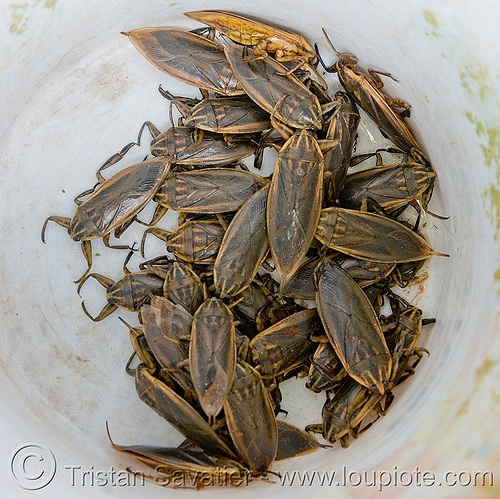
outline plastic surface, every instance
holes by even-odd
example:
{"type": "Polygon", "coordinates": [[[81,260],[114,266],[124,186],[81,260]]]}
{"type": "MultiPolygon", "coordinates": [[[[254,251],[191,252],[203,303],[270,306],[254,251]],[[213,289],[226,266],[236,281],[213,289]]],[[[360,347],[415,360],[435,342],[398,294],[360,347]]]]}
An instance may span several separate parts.
{"type": "MultiPolygon", "coordinates": [[[[210,487],[202,493],[246,497],[260,496],[371,498],[383,487],[386,497],[493,497],[495,487],[460,486],[477,471],[492,472],[496,481],[500,476],[500,433],[498,422],[500,339],[498,334],[500,317],[500,171],[499,90],[500,62],[497,28],[500,6],[491,0],[476,5],[466,1],[314,1],[310,3],[255,0],[251,3],[194,1],[170,2],[35,0],[22,4],[0,1],[0,98],[1,237],[0,268],[2,325],[0,387],[0,480],[3,497],[33,497],[9,473],[10,462],[25,464],[24,487],[34,484],[40,466],[53,466],[50,455],[39,450],[12,455],[17,448],[34,442],[50,448],[57,464],[54,478],[35,497],[162,497],[166,494],[189,496],[195,493],[165,490],[152,484],[127,486],[125,467],[137,465],[110,448],[104,427],[107,419],[114,440],[121,444],[176,445],[183,438],[138,399],[132,379],[123,370],[131,351],[127,330],[114,315],[95,325],[84,316],[74,282],[86,268],[80,249],[60,226],[49,224],[45,246],[40,239],[41,226],[48,215],[71,216],[74,210],[73,197],[95,184],[95,171],[106,159],[136,137],[140,125],[148,119],[160,128],[168,127],[168,105],[156,92],[160,82],[174,94],[186,89],[148,64],[120,31],[160,25],[192,29],[200,26],[181,14],[185,11],[216,8],[256,17],[300,33],[319,45],[326,61],[335,61],[320,33],[323,26],[339,50],[356,53],[362,66],[391,72],[400,82],[385,81],[388,93],[412,103],[411,123],[440,177],[429,209],[451,217],[445,222],[426,216],[426,232],[436,250],[451,254],[450,258],[433,257],[423,270],[431,276],[409,294],[424,311],[424,317],[437,317],[437,324],[426,329],[422,339],[431,353],[396,399],[387,416],[345,450],[337,446],[273,466],[280,472],[336,472],[332,486],[320,485],[320,475],[310,478],[312,485],[300,485],[299,475],[285,485],[257,482],[239,489],[210,487]],[[434,474],[440,486],[423,483],[425,471],[434,474]],[[358,486],[358,474],[367,470],[368,474],[358,486]]],[[[283,385],[284,407],[290,412],[289,421],[302,427],[319,422],[323,397],[308,392],[301,381],[283,385]]],[[[118,279],[125,253],[105,249],[100,242],[93,244],[94,271],[118,279]]],[[[90,311],[96,314],[105,303],[104,289],[90,280],[81,290],[90,311]]],[[[133,148],[119,167],[141,161],[147,151],[147,138],[141,148],[133,148]]],[[[162,242],[147,241],[147,256],[161,254],[162,242]]],[[[130,243],[141,237],[141,227],[136,227],[122,237],[130,243]]],[[[118,312],[132,322],[133,314],[118,312]]]]}

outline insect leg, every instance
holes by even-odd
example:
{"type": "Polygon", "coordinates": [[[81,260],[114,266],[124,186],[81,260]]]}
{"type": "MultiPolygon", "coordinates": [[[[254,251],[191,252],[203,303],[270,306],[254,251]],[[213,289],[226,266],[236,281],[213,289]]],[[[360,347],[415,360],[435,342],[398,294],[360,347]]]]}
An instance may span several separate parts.
{"type": "Polygon", "coordinates": [[[59,225],[67,229],[70,227],[71,219],[72,218],[57,216],[51,216],[46,219],[42,228],[41,235],[42,242],[45,243],[45,234],[47,225],[49,221],[53,221],[57,223],[59,225]]]}
{"type": "Polygon", "coordinates": [[[394,81],[397,82],[399,81],[390,74],[390,73],[377,70],[376,70],[372,68],[367,68],[367,72],[369,73],[371,82],[377,89],[379,89],[383,88],[383,82],[380,77],[379,75],[385,76],[390,78],[394,81]]]}
{"type": "Polygon", "coordinates": [[[81,245],[81,249],[84,256],[87,262],[88,267],[84,274],[78,279],[79,280],[77,280],[73,282],[78,283],[87,276],[88,272],[89,273],[92,266],[92,252],[91,241],[89,240],[85,240],[87,241],[82,241],[81,245]]]}
{"type": "Polygon", "coordinates": [[[106,179],[102,176],[100,172],[105,169],[115,164],[122,159],[129,150],[134,146],[140,143],[132,142],[123,147],[120,151],[112,156],[97,170],[96,175],[99,183],[104,183],[106,179]]]}
{"type": "Polygon", "coordinates": [[[104,288],[108,288],[114,284],[113,280],[100,274],[94,273],[85,276],[85,278],[81,279],[79,283],[79,285],[77,289],[77,293],[80,294],[80,291],[85,282],[90,278],[93,278],[101,284],[104,288]]]}
{"type": "Polygon", "coordinates": [[[151,233],[156,237],[166,242],[168,236],[172,234],[171,233],[162,229],[156,228],[152,228],[148,229],[144,232],[143,237],[141,243],[141,254],[144,258],[144,249],[146,237],[148,233],[151,233]]]}
{"type": "Polygon", "coordinates": [[[81,305],[85,314],[94,322],[98,322],[102,320],[108,316],[112,313],[118,308],[116,305],[106,304],[98,315],[97,317],[94,317],[89,313],[84,304],[84,302],[83,301],[81,305]]]}

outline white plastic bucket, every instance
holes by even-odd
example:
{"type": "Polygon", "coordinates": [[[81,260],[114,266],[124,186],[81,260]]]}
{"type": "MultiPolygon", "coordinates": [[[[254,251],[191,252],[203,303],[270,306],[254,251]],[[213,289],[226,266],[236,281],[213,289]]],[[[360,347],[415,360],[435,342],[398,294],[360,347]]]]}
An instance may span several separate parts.
{"type": "MultiPolygon", "coordinates": [[[[106,419],[116,442],[127,444],[176,445],[183,438],[139,400],[124,367],[131,352],[127,331],[115,317],[94,325],[83,315],[73,281],[83,273],[85,264],[79,248],[59,226],[49,225],[46,246],[40,240],[41,226],[48,215],[71,216],[74,210],[73,197],[95,183],[94,173],[104,160],[136,137],[139,126],[148,119],[160,128],[168,126],[168,108],[156,91],[160,83],[175,93],[186,89],[148,64],[120,32],[140,27],[171,26],[192,29],[199,25],[183,16],[184,11],[217,8],[255,17],[300,33],[319,44],[328,62],[334,59],[320,33],[324,26],[339,50],[356,53],[362,66],[390,71],[400,82],[385,81],[387,92],[412,103],[411,123],[440,177],[430,209],[451,218],[443,222],[427,216],[427,233],[435,249],[452,255],[449,259],[433,257],[424,269],[430,277],[411,291],[410,299],[424,309],[424,317],[437,317],[437,323],[421,337],[431,353],[399,394],[387,415],[345,450],[338,446],[274,465],[273,469],[289,477],[284,484],[253,483],[248,488],[209,487],[202,494],[232,494],[242,498],[263,495],[375,498],[382,488],[386,497],[476,497],[498,489],[488,486],[500,469],[500,434],[498,422],[500,340],[498,335],[500,303],[500,137],[498,3],[485,0],[479,4],[462,1],[313,1],[308,3],[256,0],[250,4],[227,0],[167,2],[34,0],[21,4],[0,1],[0,41],[3,56],[0,63],[1,259],[0,271],[2,315],[0,427],[2,431],[0,479],[3,497],[29,497],[26,488],[39,488],[36,497],[161,497],[165,494],[192,494],[127,482],[125,468],[134,463],[110,448],[105,430],[106,419]],[[55,461],[55,475],[44,488],[37,487],[52,476],[55,461]]],[[[298,384],[283,385],[284,405],[292,421],[302,426],[320,421],[322,400],[298,384]]],[[[124,252],[109,252],[96,242],[93,271],[118,279],[124,252]]],[[[93,311],[104,305],[104,289],[88,284],[83,293],[93,311]]],[[[127,165],[142,159],[148,147],[129,152],[127,165]]],[[[151,257],[162,252],[162,245],[151,243],[151,257]]],[[[141,237],[139,227],[127,239],[141,237]]],[[[123,317],[132,321],[133,314],[121,313],[123,317]]]]}

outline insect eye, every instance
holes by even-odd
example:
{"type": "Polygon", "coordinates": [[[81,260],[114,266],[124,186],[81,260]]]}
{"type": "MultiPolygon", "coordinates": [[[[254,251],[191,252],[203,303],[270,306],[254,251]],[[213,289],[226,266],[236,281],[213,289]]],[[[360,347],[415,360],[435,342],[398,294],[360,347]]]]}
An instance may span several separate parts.
{"type": "Polygon", "coordinates": [[[341,54],[341,58],[339,61],[340,67],[353,67],[357,65],[358,61],[358,59],[354,54],[350,53],[343,53],[341,54]]]}
{"type": "Polygon", "coordinates": [[[172,252],[173,249],[172,246],[167,246],[166,249],[168,252],[172,252]]]}

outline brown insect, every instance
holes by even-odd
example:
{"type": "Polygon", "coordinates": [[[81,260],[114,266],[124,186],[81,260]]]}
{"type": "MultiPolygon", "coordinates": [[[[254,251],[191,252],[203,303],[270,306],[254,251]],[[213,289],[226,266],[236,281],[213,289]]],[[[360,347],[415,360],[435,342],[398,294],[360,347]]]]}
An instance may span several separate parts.
{"type": "Polygon", "coordinates": [[[163,290],[164,280],[155,273],[148,270],[144,270],[136,272],[130,272],[124,264],[125,275],[116,281],[97,273],[91,273],[81,279],[77,291],[79,294],[83,285],[89,278],[93,278],[106,289],[106,295],[107,303],[96,317],[92,316],[85,307],[84,302],[82,302],[82,308],[85,314],[94,322],[98,322],[104,319],[112,313],[118,308],[122,308],[131,311],[139,311],[143,305],[149,303],[151,296],[154,295],[162,294],[163,290]]]}
{"type": "Polygon", "coordinates": [[[212,99],[206,98],[200,101],[179,97],[174,96],[167,91],[160,90],[163,95],[174,103],[184,118],[184,125],[212,132],[231,134],[251,134],[261,132],[271,127],[269,114],[247,97],[233,97],[212,99]]]}
{"type": "Polygon", "coordinates": [[[313,241],[320,214],[322,197],[323,171],[324,165],[322,152],[316,139],[307,130],[303,130],[298,134],[292,135],[280,150],[270,188],[267,209],[267,227],[269,242],[274,264],[284,279],[295,272],[313,241]]]}
{"type": "MultiPolygon", "coordinates": [[[[420,350],[415,347],[419,337],[422,325],[422,312],[416,307],[410,305],[399,297],[391,294],[391,302],[403,303],[403,310],[397,310],[397,326],[387,334],[387,342],[390,346],[393,362],[393,370],[387,386],[386,394],[374,393],[358,383],[353,379],[346,379],[336,391],[334,397],[326,402],[322,411],[323,423],[319,425],[309,425],[305,430],[322,433],[324,438],[332,443],[339,440],[343,448],[348,446],[350,434],[355,438],[368,429],[380,416],[384,416],[393,399],[392,389],[400,384],[414,373],[414,368],[421,358],[420,350]],[[362,425],[371,416],[373,412],[376,419],[362,425]],[[412,365],[411,358],[416,355],[418,360],[412,365]]],[[[425,323],[433,323],[432,319],[425,323]]]]}
{"type": "Polygon", "coordinates": [[[215,214],[236,211],[257,191],[269,183],[269,180],[259,175],[246,171],[227,168],[212,168],[214,169],[185,172],[173,172],[169,174],[156,194],[155,201],[166,208],[184,212],[215,214]]]}
{"type": "Polygon", "coordinates": [[[202,303],[204,301],[203,288],[200,277],[187,265],[181,262],[174,262],[171,268],[168,269],[165,276],[163,291],[164,296],[174,303],[182,306],[190,313],[194,313],[202,303]]]}
{"type": "Polygon", "coordinates": [[[339,265],[350,277],[354,279],[361,288],[366,288],[366,287],[381,281],[391,274],[396,265],[394,263],[376,262],[372,262],[349,257],[345,258],[339,258],[336,260],[339,265]]]}
{"type": "Polygon", "coordinates": [[[435,182],[436,174],[425,166],[417,163],[403,163],[395,165],[389,165],[362,171],[347,176],[344,187],[340,194],[340,203],[345,207],[358,209],[362,206],[363,200],[369,199],[390,212],[410,204],[420,211],[420,204],[425,211],[427,207],[427,201],[424,202],[426,192],[433,188],[435,182]]]}
{"type": "Polygon", "coordinates": [[[319,221],[316,236],[321,242],[331,248],[356,258],[374,262],[402,263],[426,259],[432,255],[449,256],[445,254],[434,251],[424,239],[401,223],[377,214],[333,207],[322,210],[319,221]]]}
{"type": "Polygon", "coordinates": [[[309,361],[309,357],[314,352],[316,345],[311,340],[311,336],[321,328],[321,326],[316,309],[308,309],[298,312],[284,319],[258,334],[250,343],[250,354],[252,363],[260,373],[263,378],[275,378],[309,361]]]}
{"type": "Polygon", "coordinates": [[[143,28],[121,33],[127,36],[140,53],[159,70],[189,85],[227,95],[237,95],[243,93],[225,57],[220,45],[204,37],[178,29],[168,28],[143,28]]]}
{"type": "Polygon", "coordinates": [[[141,253],[144,254],[144,245],[147,234],[150,233],[167,242],[167,251],[172,252],[177,258],[186,262],[208,264],[214,263],[222,241],[225,231],[219,222],[211,220],[191,220],[183,224],[172,233],[155,227],[145,230],[141,244],[141,253]]]}
{"type": "Polygon", "coordinates": [[[222,241],[214,266],[214,280],[216,288],[222,298],[226,296],[233,296],[239,293],[251,283],[257,272],[258,268],[268,251],[268,244],[266,228],[266,210],[269,186],[265,186],[256,193],[242,206],[229,225],[222,241]]]}
{"type": "MultiPolygon", "coordinates": [[[[394,263],[372,262],[338,255],[337,251],[333,251],[326,255],[332,259],[357,282],[360,287],[364,288],[380,281],[387,277],[394,269],[396,265],[394,263]]],[[[288,277],[286,281],[282,281],[280,290],[284,295],[298,299],[303,299],[310,300],[315,299],[316,288],[315,287],[315,271],[322,257],[317,256],[307,260],[298,268],[294,274],[288,277]]]]}
{"type": "Polygon", "coordinates": [[[188,355],[188,341],[191,330],[192,317],[182,306],[177,305],[162,297],[157,297],[152,300],[152,305],[146,305],[141,309],[144,335],[151,351],[161,368],[165,370],[171,378],[175,380],[185,391],[192,390],[193,386],[190,375],[185,366],[188,355]]]}
{"type": "Polygon", "coordinates": [[[144,207],[153,197],[169,171],[170,164],[168,158],[155,158],[129,167],[122,170],[106,181],[83,202],[79,204],[71,218],[56,216],[51,216],[47,218],[42,228],[41,237],[45,243],[45,233],[48,222],[53,221],[67,229],[70,236],[74,241],[81,242],[81,248],[87,262],[88,268],[78,282],[84,278],[90,271],[92,264],[92,255],[91,240],[102,237],[105,245],[110,248],[131,249],[127,246],[110,246],[110,233],[114,230],[128,224],[144,207]]]}
{"type": "Polygon", "coordinates": [[[154,469],[157,474],[153,475],[127,469],[131,473],[153,480],[157,484],[164,486],[170,485],[176,487],[189,485],[200,489],[205,485],[217,483],[236,486],[246,485],[253,478],[253,473],[232,458],[209,455],[203,452],[186,449],[137,445],[127,446],[115,444],[111,438],[108,426],[106,422],[106,428],[111,445],[113,449],[136,459],[150,468],[154,469]]]}
{"type": "Polygon", "coordinates": [[[280,420],[277,420],[278,436],[278,448],[275,460],[277,461],[299,456],[313,452],[321,448],[325,448],[330,446],[320,444],[315,437],[295,426],[280,420]]]}
{"type": "Polygon", "coordinates": [[[391,372],[392,360],[377,316],[367,297],[353,279],[346,274],[341,268],[330,260],[326,259],[318,270],[316,301],[319,314],[328,337],[347,373],[359,383],[373,391],[384,395],[387,388],[391,372]]]}
{"type": "Polygon", "coordinates": [[[394,79],[389,73],[368,69],[369,76],[356,69],[358,61],[357,57],[350,53],[341,53],[336,50],[325,31],[323,30],[326,39],[338,58],[337,62],[330,67],[326,67],[318,54],[319,59],[326,71],[331,72],[337,72],[340,82],[346,90],[369,116],[374,120],[381,130],[383,134],[392,140],[396,146],[412,155],[416,161],[430,166],[430,162],[421,149],[409,127],[402,116],[409,116],[410,106],[400,99],[393,99],[382,93],[380,89],[384,86],[379,74],[394,79]],[[398,107],[404,109],[403,115],[397,111],[398,107]]]}
{"type": "Polygon", "coordinates": [[[301,82],[295,76],[291,75],[283,65],[271,58],[257,59],[244,55],[243,49],[233,44],[226,43],[224,49],[227,58],[230,63],[236,77],[249,97],[261,107],[271,114],[273,119],[288,126],[301,129],[321,129],[323,111],[332,108],[328,103],[323,109],[316,96],[301,82]]]}
{"type": "Polygon", "coordinates": [[[361,430],[351,425],[351,413],[360,411],[366,406],[372,395],[369,389],[349,377],[335,392],[334,398],[327,400],[322,409],[322,418],[323,422],[320,424],[314,424],[306,426],[306,431],[322,434],[323,438],[331,443],[340,441],[342,447],[346,448],[349,444],[349,436],[350,432],[356,439],[361,430]]]}
{"type": "Polygon", "coordinates": [[[268,304],[271,299],[270,294],[266,287],[254,281],[252,281],[249,286],[243,289],[239,295],[238,303],[234,306],[233,311],[235,316],[241,323],[238,327],[250,338],[252,338],[258,334],[257,323],[260,310],[268,304]]]}
{"type": "Polygon", "coordinates": [[[187,438],[207,452],[228,457],[235,458],[234,453],[214,431],[200,414],[189,404],[173,390],[162,381],[151,374],[143,365],[139,365],[135,372],[136,389],[140,399],[166,420],[187,438]]]}
{"type": "Polygon", "coordinates": [[[224,411],[229,432],[239,458],[253,471],[261,473],[269,469],[277,454],[278,438],[278,430],[271,400],[264,385],[260,374],[246,362],[238,362],[232,386],[224,403],[224,411]]]}
{"type": "Polygon", "coordinates": [[[327,207],[335,204],[343,187],[352,154],[354,142],[357,134],[357,130],[360,120],[360,116],[355,104],[350,96],[344,92],[339,91],[335,95],[333,102],[336,106],[331,116],[328,129],[325,136],[326,140],[338,141],[338,144],[324,152],[324,172],[323,195],[323,206],[327,207]]]}
{"type": "Polygon", "coordinates": [[[194,314],[191,332],[191,338],[189,352],[189,365],[194,387],[201,405],[205,413],[212,419],[220,412],[232,384],[235,372],[236,358],[235,333],[234,319],[231,311],[219,298],[206,299],[194,314]]]}
{"type": "Polygon", "coordinates": [[[328,342],[321,342],[318,345],[314,354],[311,358],[311,363],[308,376],[310,380],[306,383],[306,387],[314,392],[319,392],[325,390],[335,390],[340,383],[348,375],[344,368],[332,345],[328,342]]]}
{"type": "Polygon", "coordinates": [[[195,129],[190,127],[171,127],[161,133],[151,122],[147,121],[142,126],[139,132],[138,144],[143,131],[146,126],[152,137],[150,146],[151,154],[158,157],[166,155],[172,163],[183,165],[208,165],[223,166],[249,156],[254,153],[258,144],[244,138],[230,142],[226,141],[222,135],[195,129]]]}

